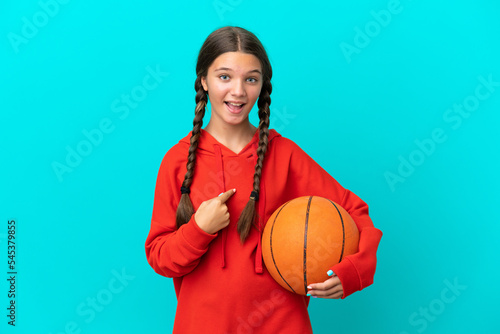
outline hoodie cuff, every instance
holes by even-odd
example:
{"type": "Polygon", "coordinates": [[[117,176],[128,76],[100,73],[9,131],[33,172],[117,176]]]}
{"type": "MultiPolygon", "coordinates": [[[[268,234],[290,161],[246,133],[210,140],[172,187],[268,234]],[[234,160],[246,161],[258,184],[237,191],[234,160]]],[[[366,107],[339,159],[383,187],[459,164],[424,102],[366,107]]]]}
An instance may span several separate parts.
{"type": "Polygon", "coordinates": [[[210,234],[204,231],[199,227],[194,218],[194,213],[188,223],[182,226],[182,236],[188,245],[192,247],[195,252],[206,251],[211,241],[217,237],[218,233],[210,234]]]}
{"type": "Polygon", "coordinates": [[[337,276],[340,280],[342,285],[343,291],[343,296],[340,298],[342,299],[357,291],[361,290],[361,285],[360,276],[356,268],[349,258],[344,258],[341,262],[335,265],[330,268],[337,276]]]}

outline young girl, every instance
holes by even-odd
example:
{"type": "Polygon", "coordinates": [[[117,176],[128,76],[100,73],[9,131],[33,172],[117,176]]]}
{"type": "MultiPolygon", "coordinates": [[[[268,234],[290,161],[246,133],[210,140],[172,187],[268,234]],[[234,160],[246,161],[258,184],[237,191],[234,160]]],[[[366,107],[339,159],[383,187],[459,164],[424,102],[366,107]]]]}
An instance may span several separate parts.
{"type": "Polygon", "coordinates": [[[328,271],[329,279],[309,285],[309,296],[323,298],[343,298],[373,283],[376,261],[376,252],[382,233],[374,227],[368,213],[368,206],[353,193],[345,189],[291,140],[285,138],[269,127],[272,68],[265,50],[259,40],[249,31],[236,27],[223,27],[209,35],[199,52],[195,79],[196,103],[193,131],[169,150],[162,161],[157,178],[151,227],[146,243],[146,254],[149,263],[158,274],[173,278],[177,299],[177,308],[173,333],[313,333],[307,309],[310,297],[288,292],[271,278],[262,261],[261,246],[261,234],[266,221],[279,206],[294,198],[311,195],[322,196],[340,204],[353,218],[360,232],[358,253],[347,256],[328,271]],[[250,123],[248,116],[257,101],[260,122],[258,128],[250,123]],[[211,117],[209,123],[202,129],[205,108],[210,99],[211,117]]]}

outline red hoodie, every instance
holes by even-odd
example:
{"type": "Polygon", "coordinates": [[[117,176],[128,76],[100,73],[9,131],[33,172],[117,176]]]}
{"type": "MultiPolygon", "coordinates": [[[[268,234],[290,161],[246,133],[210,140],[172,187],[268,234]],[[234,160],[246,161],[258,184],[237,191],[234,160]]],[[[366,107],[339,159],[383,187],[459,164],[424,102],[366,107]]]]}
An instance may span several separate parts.
{"type": "Polygon", "coordinates": [[[146,254],[149,263],[158,274],[173,278],[177,299],[177,308],[173,333],[313,333],[307,310],[309,297],[290,293],[275,282],[263,265],[260,238],[263,227],[274,211],[282,204],[297,197],[314,195],[328,198],[344,207],[353,218],[360,232],[358,253],[347,256],[338,264],[331,267],[341,281],[344,292],[343,298],[372,284],[376,265],[376,252],[382,233],[374,227],[368,213],[368,206],[356,195],[343,187],[292,141],[281,136],[274,130],[270,130],[268,147],[262,171],[261,188],[256,209],[260,217],[259,223],[260,231],[252,229],[245,243],[241,243],[236,228],[238,218],[249,198],[252,188],[258,142],[258,130],[240,153],[236,154],[219,142],[206,131],[201,130],[195,170],[190,195],[195,211],[203,201],[213,198],[231,188],[236,188],[236,193],[226,202],[230,216],[230,225],[212,236],[199,228],[192,216],[190,221],[177,230],[175,223],[176,211],[181,195],[180,188],[186,171],[190,134],[184,138],[167,152],[160,166],[156,185],[151,227],[146,243],[146,254]]]}

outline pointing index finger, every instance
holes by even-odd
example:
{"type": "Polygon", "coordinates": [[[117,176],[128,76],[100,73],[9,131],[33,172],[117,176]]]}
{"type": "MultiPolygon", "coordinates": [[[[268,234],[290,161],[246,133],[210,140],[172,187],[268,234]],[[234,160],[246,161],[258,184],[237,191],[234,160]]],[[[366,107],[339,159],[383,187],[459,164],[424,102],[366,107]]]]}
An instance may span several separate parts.
{"type": "Polygon", "coordinates": [[[221,203],[224,203],[235,193],[236,189],[231,189],[227,191],[223,193],[222,193],[218,196],[220,199],[221,203]]]}

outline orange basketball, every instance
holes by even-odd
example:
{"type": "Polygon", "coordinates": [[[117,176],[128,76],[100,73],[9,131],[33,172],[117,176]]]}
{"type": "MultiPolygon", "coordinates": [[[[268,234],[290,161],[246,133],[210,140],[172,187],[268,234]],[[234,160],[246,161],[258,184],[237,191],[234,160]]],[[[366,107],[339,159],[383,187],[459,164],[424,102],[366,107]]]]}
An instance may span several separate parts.
{"type": "Polygon", "coordinates": [[[358,249],[359,232],[355,223],[347,211],[335,202],[319,196],[306,196],[291,200],[279,207],[269,219],[264,229],[262,237],[262,250],[264,263],[272,277],[282,286],[292,292],[303,295],[307,295],[307,285],[313,283],[320,283],[328,279],[327,271],[332,266],[340,262],[345,256],[356,253],[358,249]]]}

